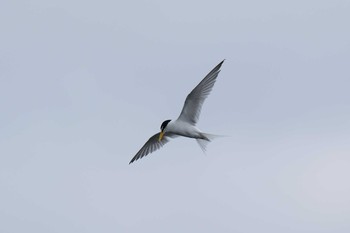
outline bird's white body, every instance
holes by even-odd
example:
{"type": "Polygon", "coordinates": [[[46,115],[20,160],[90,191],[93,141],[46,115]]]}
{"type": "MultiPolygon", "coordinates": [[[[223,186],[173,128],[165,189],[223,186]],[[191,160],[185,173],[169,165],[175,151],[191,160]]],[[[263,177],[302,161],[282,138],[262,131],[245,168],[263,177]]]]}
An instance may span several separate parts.
{"type": "Polygon", "coordinates": [[[193,125],[188,122],[178,119],[174,121],[170,121],[164,131],[165,132],[166,132],[174,134],[181,136],[198,139],[206,139],[203,134],[197,127],[193,125]]]}

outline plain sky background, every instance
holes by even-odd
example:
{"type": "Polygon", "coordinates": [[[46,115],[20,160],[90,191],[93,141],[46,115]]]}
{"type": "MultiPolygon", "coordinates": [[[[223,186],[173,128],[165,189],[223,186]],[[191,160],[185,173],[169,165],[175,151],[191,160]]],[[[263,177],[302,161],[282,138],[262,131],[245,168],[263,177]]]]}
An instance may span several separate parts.
{"type": "Polygon", "coordinates": [[[30,1],[2,0],[0,7],[0,233],[33,232],[37,233],[60,232],[68,233],[119,232],[285,232],[350,233],[350,1],[329,0],[297,1],[258,0],[240,1],[128,1],[36,0],[30,1]],[[208,146],[207,154],[203,155],[195,140],[177,138],[160,150],[130,165],[129,161],[149,137],[159,131],[160,124],[167,119],[175,119],[179,114],[186,96],[209,71],[222,60],[226,59],[212,93],[205,103],[198,126],[205,132],[231,136],[217,139],[208,146]]]}

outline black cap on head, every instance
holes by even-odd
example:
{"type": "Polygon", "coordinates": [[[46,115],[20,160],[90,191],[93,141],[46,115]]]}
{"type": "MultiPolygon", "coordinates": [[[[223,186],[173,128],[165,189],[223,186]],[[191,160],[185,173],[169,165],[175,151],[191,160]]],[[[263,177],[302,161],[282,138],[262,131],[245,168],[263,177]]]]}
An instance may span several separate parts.
{"type": "Polygon", "coordinates": [[[164,121],[161,125],[160,129],[162,130],[160,131],[163,131],[171,120],[168,120],[164,121]]]}

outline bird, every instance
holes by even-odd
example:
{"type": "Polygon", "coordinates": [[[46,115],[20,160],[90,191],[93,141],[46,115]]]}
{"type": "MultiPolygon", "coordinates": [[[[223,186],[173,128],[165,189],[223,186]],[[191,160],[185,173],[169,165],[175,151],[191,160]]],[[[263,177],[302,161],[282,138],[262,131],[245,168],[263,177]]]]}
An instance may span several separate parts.
{"type": "Polygon", "coordinates": [[[160,131],[152,136],[142,147],[131,160],[129,163],[130,164],[143,157],[159,149],[169,142],[173,138],[181,136],[196,139],[203,152],[205,152],[207,144],[218,135],[216,135],[205,133],[196,127],[197,122],[198,122],[203,104],[205,100],[209,95],[221,70],[220,69],[225,60],[225,58],[207,74],[203,79],[187,96],[183,107],[179,117],[175,120],[165,120],[160,127],[160,131]]]}

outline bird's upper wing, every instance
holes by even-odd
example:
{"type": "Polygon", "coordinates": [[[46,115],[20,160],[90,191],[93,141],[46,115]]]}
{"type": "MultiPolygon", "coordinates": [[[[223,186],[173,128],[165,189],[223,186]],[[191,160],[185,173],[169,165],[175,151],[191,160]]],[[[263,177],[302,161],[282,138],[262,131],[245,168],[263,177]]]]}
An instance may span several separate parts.
{"type": "Polygon", "coordinates": [[[217,77],[220,71],[220,69],[224,61],[224,60],[218,64],[213,70],[208,73],[205,77],[191,92],[187,97],[184,104],[182,111],[178,119],[181,120],[188,122],[194,125],[196,124],[199,119],[200,114],[202,106],[204,102],[204,101],[210,93],[215,83],[217,77]]]}
{"type": "Polygon", "coordinates": [[[159,137],[160,133],[158,133],[149,138],[149,139],[137,153],[132,159],[129,163],[130,164],[139,159],[159,149],[164,145],[170,141],[170,138],[173,138],[177,136],[174,134],[169,133],[165,133],[161,141],[159,141],[159,137]]]}

